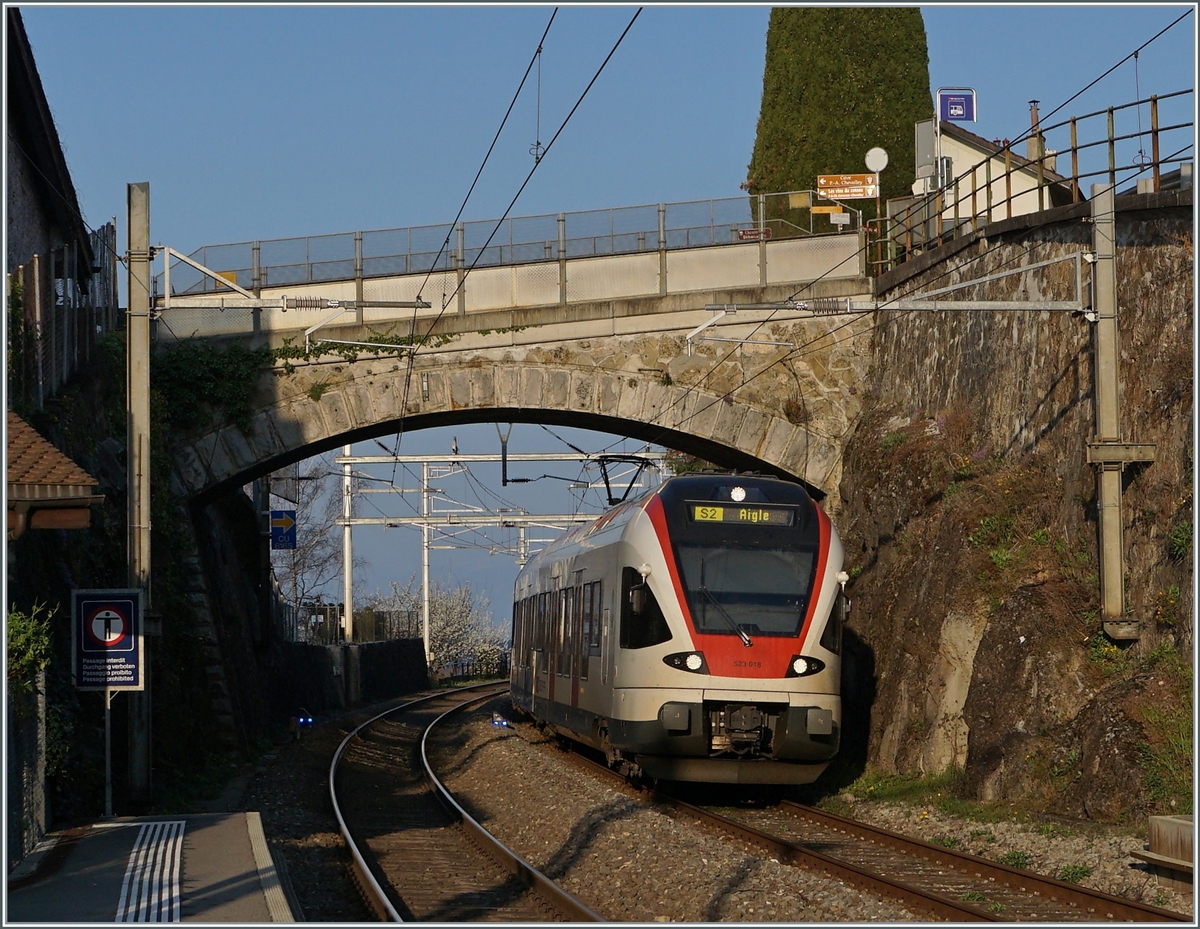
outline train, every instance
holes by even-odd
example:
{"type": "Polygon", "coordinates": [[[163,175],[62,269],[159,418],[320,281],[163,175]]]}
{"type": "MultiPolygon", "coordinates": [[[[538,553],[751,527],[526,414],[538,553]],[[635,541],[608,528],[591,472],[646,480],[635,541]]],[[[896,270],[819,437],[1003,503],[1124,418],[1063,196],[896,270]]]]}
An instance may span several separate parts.
{"type": "Polygon", "coordinates": [[[609,765],[631,777],[655,780],[754,785],[797,785],[812,783],[834,759],[842,732],[841,661],[843,628],[849,613],[843,545],[828,516],[799,483],[757,474],[705,472],[677,475],[560,536],[527,562],[515,580],[509,697],[515,710],[556,734],[604,753],[609,765]]]}

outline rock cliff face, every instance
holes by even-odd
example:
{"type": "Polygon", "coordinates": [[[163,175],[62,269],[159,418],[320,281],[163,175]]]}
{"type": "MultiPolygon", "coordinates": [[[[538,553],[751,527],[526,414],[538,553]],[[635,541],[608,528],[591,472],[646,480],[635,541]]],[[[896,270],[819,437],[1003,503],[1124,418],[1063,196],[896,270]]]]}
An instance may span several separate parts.
{"type": "MultiPolygon", "coordinates": [[[[1127,615],[1141,622],[1141,637],[1135,644],[1112,643],[1102,632],[1099,614],[1096,477],[1084,454],[1094,434],[1092,325],[1077,313],[1036,311],[878,312],[873,337],[873,366],[861,420],[846,450],[839,523],[846,541],[854,604],[851,667],[873,679],[854,682],[848,692],[875,696],[870,707],[852,707],[866,722],[865,743],[849,751],[886,770],[913,774],[962,767],[970,791],[980,799],[1018,801],[1066,814],[1110,819],[1190,806],[1192,597],[1191,548],[1193,291],[1190,190],[1169,203],[1122,197],[1117,213],[1122,439],[1158,446],[1155,462],[1125,469],[1123,502],[1127,615]]],[[[1057,223],[1014,223],[944,251],[951,253],[879,297],[898,298],[987,277],[994,278],[945,299],[1068,300],[1075,298],[1075,261],[1030,267],[1091,249],[1091,224],[1069,217],[1057,223]]]]}

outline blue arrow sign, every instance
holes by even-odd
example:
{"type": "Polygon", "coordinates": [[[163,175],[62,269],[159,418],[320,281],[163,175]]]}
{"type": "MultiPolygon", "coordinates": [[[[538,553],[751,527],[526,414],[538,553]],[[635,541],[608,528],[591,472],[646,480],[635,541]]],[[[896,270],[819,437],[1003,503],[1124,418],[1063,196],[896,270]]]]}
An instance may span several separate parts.
{"type": "Polygon", "coordinates": [[[270,514],[271,536],[271,549],[276,550],[296,549],[296,510],[272,510],[270,514]]]}

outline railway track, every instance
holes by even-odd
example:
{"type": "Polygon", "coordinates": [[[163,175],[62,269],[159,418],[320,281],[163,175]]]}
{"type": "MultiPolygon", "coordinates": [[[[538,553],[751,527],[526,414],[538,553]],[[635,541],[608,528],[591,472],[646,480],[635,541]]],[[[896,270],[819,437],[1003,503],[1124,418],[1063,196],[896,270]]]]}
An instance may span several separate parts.
{"type": "MultiPolygon", "coordinates": [[[[686,801],[664,790],[645,790],[650,799],[768,851],[773,857],[894,901],[923,916],[952,921],[1120,922],[1192,922],[1191,917],[944,848],[786,800],[775,810],[739,811],[735,818],[686,801]]],[[[623,781],[619,775],[587,757],[574,753],[566,757],[601,777],[623,781]]]]}
{"type": "MultiPolygon", "coordinates": [[[[1096,922],[1102,921],[1191,922],[1189,917],[1166,910],[942,847],[784,799],[777,810],[756,812],[757,825],[698,808],[691,808],[727,830],[764,844],[810,868],[826,871],[881,895],[900,895],[911,908],[942,919],[979,921],[1096,922]]],[[[666,796],[664,801],[683,806],[683,801],[666,796]]]]}
{"type": "Polygon", "coordinates": [[[599,921],[599,917],[491,837],[446,792],[429,765],[425,744],[427,732],[448,714],[503,693],[508,686],[484,685],[425,697],[401,705],[372,718],[347,735],[332,760],[329,773],[329,789],[339,827],[347,843],[365,896],[381,919],[391,921],[496,921],[521,923],[535,921],[599,921]],[[465,700],[463,690],[477,691],[465,700]]]}

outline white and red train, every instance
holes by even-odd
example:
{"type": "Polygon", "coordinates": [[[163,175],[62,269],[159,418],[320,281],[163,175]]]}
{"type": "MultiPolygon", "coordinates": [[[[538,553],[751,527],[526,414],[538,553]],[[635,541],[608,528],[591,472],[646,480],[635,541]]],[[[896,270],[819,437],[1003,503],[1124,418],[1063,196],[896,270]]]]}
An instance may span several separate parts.
{"type": "Polygon", "coordinates": [[[805,784],[817,778],[837,752],[841,728],[840,663],[842,627],[847,611],[842,545],[826,514],[798,484],[760,475],[704,473],[678,476],[555,540],[524,567],[515,584],[511,684],[512,704],[558,733],[604,751],[613,767],[659,779],[742,784],[805,784]]]}

